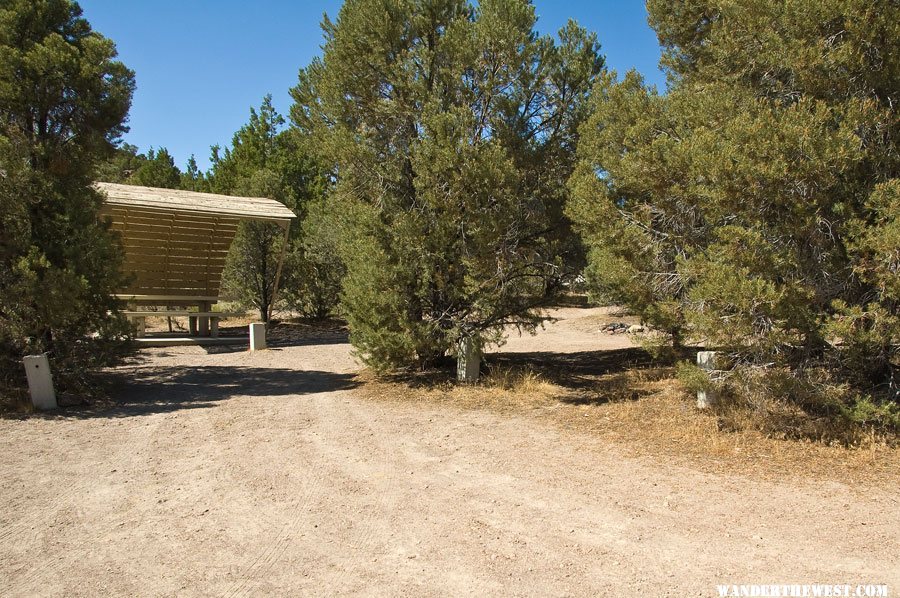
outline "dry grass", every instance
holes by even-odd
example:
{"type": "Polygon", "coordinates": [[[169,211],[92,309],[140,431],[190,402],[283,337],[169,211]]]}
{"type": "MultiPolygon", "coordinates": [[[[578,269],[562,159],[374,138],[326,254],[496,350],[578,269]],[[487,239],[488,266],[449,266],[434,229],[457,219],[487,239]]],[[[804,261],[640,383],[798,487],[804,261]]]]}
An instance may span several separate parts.
{"type": "Polygon", "coordinates": [[[614,443],[618,449],[635,456],[655,458],[705,471],[765,478],[813,479],[889,487],[900,482],[900,451],[874,438],[853,449],[812,442],[775,439],[751,429],[724,430],[719,415],[696,410],[695,400],[674,377],[674,368],[646,366],[601,373],[590,378],[577,372],[561,380],[530,365],[499,365],[494,363],[479,383],[472,385],[458,385],[447,378],[383,381],[363,373],[361,393],[372,399],[401,403],[427,402],[457,409],[481,409],[508,416],[525,416],[548,422],[590,443],[614,443]]]}

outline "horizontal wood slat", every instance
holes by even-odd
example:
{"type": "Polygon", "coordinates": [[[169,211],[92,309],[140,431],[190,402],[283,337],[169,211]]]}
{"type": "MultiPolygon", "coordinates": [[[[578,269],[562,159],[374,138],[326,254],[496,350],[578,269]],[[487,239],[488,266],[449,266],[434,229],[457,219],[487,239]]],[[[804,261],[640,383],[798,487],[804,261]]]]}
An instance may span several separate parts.
{"type": "Polygon", "coordinates": [[[119,312],[124,315],[137,316],[187,316],[210,317],[241,317],[246,316],[246,312],[224,312],[202,311],[176,310],[126,310],[119,312]]]}
{"type": "Polygon", "coordinates": [[[161,276],[170,275],[174,277],[193,276],[216,277],[221,275],[222,268],[203,265],[174,265],[158,264],[156,265],[130,265],[126,268],[149,276],[161,276]]]}
{"type": "Polygon", "coordinates": [[[238,229],[237,225],[227,224],[205,224],[201,226],[193,225],[184,222],[164,223],[158,222],[154,224],[147,222],[121,222],[113,219],[111,229],[122,232],[146,234],[200,234],[213,235],[228,234],[232,235],[236,233],[238,229]]]}
{"type": "Polygon", "coordinates": [[[174,259],[168,262],[164,259],[154,260],[139,260],[133,259],[125,261],[124,268],[128,270],[139,271],[149,271],[172,268],[176,269],[180,272],[189,272],[196,274],[209,271],[212,274],[218,274],[225,266],[225,258],[217,260],[192,261],[183,259],[174,259]]]}
{"type": "Polygon", "coordinates": [[[192,303],[198,301],[210,303],[215,303],[219,300],[217,296],[180,295],[182,296],[168,294],[164,295],[131,293],[118,293],[113,296],[119,299],[128,302],[144,303],[149,301],[166,303],[166,301],[177,304],[183,302],[192,303]]]}
{"type": "Polygon", "coordinates": [[[136,203],[125,206],[107,202],[101,208],[101,214],[117,219],[139,221],[143,220],[162,221],[182,220],[188,222],[217,222],[230,223],[239,222],[244,218],[239,215],[208,212],[200,213],[189,210],[180,210],[176,208],[164,210],[152,206],[144,207],[136,203]]]}
{"type": "Polygon", "coordinates": [[[180,251],[188,249],[193,250],[202,250],[222,251],[227,252],[231,245],[231,240],[224,240],[208,241],[200,239],[191,241],[184,239],[176,239],[154,238],[134,236],[129,236],[123,239],[123,246],[126,250],[133,249],[150,249],[180,251]]]}
{"type": "Polygon", "coordinates": [[[228,255],[229,246],[220,246],[212,248],[204,247],[194,247],[172,246],[168,247],[148,246],[124,245],[126,256],[130,255],[139,256],[174,256],[185,257],[193,259],[219,258],[228,255]]]}

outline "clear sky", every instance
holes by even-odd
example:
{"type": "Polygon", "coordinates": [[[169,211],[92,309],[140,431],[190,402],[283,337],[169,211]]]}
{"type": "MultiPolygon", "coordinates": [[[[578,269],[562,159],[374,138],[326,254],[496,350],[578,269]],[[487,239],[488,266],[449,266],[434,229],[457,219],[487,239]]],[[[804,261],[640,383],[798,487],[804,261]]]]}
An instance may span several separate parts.
{"type": "MultiPolygon", "coordinates": [[[[214,144],[229,145],[233,133],[248,120],[250,106],[258,106],[266,93],[272,93],[276,108],[286,116],[291,104],[288,91],[296,82],[298,70],[319,54],[322,38],[319,24],[324,13],[335,16],[342,2],[337,0],[79,0],[85,16],[96,30],[116,42],[121,60],[136,73],[137,86],[129,119],[131,130],[124,139],[144,152],[150,147],[167,147],[182,170],[190,155],[194,153],[202,170],[209,166],[209,147],[214,144]]],[[[648,27],[643,0],[535,0],[539,31],[554,34],[570,17],[598,35],[609,67],[621,73],[634,67],[661,89],[665,88],[664,77],[658,68],[660,52],[655,33],[648,27]]]]}

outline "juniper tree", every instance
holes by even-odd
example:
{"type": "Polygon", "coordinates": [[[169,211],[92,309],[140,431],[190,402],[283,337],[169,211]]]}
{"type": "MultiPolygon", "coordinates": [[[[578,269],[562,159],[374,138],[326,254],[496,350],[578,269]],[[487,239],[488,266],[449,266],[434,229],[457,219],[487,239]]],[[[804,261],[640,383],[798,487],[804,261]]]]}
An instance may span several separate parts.
{"type": "MultiPolygon", "coordinates": [[[[307,203],[321,200],[325,187],[322,174],[297,132],[280,130],[285,120],[273,107],[271,95],[266,95],[258,111],[252,108],[248,123],[235,133],[231,146],[221,153],[218,147],[213,147],[212,166],[207,182],[213,192],[250,196],[260,196],[278,200],[293,209],[298,218],[292,225],[281,277],[282,296],[288,299],[288,304],[312,315],[322,315],[330,312],[336,293],[326,291],[336,284],[330,256],[314,257],[309,253],[319,236],[307,239],[302,234],[306,225],[307,203]],[[305,277],[317,274],[321,279],[312,282],[305,277]]],[[[223,279],[225,288],[239,300],[256,308],[263,321],[269,321],[275,305],[274,294],[279,260],[284,251],[285,236],[280,226],[270,222],[248,221],[241,224],[229,255],[223,279]]]]}
{"type": "Polygon", "coordinates": [[[111,296],[120,283],[121,250],[98,214],[103,199],[91,186],[95,165],[112,151],[112,143],[126,130],[124,124],[134,87],[133,73],[117,60],[114,43],[93,31],[76,3],[65,0],[9,0],[0,6],[0,357],[4,379],[21,371],[17,361],[25,353],[50,351],[62,383],[109,356],[109,343],[123,338],[126,326],[114,313],[117,306],[111,296]]]}
{"type": "Polygon", "coordinates": [[[790,398],[814,410],[851,413],[853,403],[871,405],[871,397],[897,400],[898,316],[896,232],[900,75],[896,41],[900,32],[900,7],[896,2],[845,0],[680,0],[676,2],[649,1],[650,20],[660,36],[671,88],[663,97],[634,74],[606,78],[594,89],[591,116],[582,128],[581,161],[572,182],[574,199],[569,209],[590,250],[589,274],[595,289],[629,305],[650,323],[671,333],[676,342],[686,335],[729,354],[735,380],[753,380],[783,398],[790,398]]]}
{"type": "Polygon", "coordinates": [[[165,147],[158,150],[149,149],[138,167],[132,175],[126,180],[130,184],[151,187],[177,189],[181,187],[182,179],[182,173],[175,164],[173,158],[165,147]]]}
{"type": "Polygon", "coordinates": [[[107,157],[95,166],[94,178],[98,181],[125,184],[143,163],[146,159],[145,155],[139,154],[136,146],[126,143],[120,143],[107,157]]]}
{"type": "Polygon", "coordinates": [[[324,55],[301,74],[291,115],[295,126],[315,138],[324,163],[333,166],[337,181],[327,208],[339,219],[342,236],[340,250],[347,269],[342,296],[354,346],[368,363],[380,370],[438,361],[463,337],[481,342],[498,341],[507,324],[532,329],[541,321],[540,307],[564,265],[567,221],[561,213],[565,191],[561,184],[569,174],[585,97],[603,64],[596,38],[571,21],[560,33],[558,40],[536,35],[534,7],[524,0],[483,0],[476,7],[461,0],[352,0],[345,2],[336,20],[324,19],[324,55]]]}
{"type": "Polygon", "coordinates": [[[181,174],[180,188],[184,190],[200,192],[209,192],[209,183],[204,173],[200,170],[194,155],[192,154],[189,159],[184,170],[181,174]]]}

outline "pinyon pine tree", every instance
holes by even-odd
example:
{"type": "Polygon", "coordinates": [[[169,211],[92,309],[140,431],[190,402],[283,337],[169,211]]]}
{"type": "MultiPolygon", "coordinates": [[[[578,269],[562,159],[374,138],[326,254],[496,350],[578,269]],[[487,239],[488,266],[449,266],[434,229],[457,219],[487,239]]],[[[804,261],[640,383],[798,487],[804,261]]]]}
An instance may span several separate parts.
{"type": "Polygon", "coordinates": [[[140,165],[127,181],[130,184],[150,187],[176,189],[180,188],[182,181],[182,174],[174,162],[173,158],[166,148],[160,148],[157,152],[151,147],[140,165]]]}
{"type": "MultiPolygon", "coordinates": [[[[310,256],[310,248],[316,245],[307,241],[303,233],[307,228],[307,205],[321,200],[325,187],[321,170],[309,156],[298,131],[280,131],[285,120],[273,107],[271,95],[266,95],[258,111],[252,108],[249,122],[234,134],[232,145],[221,154],[218,147],[213,147],[212,168],[206,183],[217,193],[264,197],[280,201],[292,209],[299,218],[292,224],[280,281],[281,297],[308,315],[327,315],[334,303],[334,293],[312,292],[334,287],[333,270],[322,261],[310,256]],[[315,282],[310,282],[307,276],[319,276],[315,282]]],[[[257,309],[262,320],[268,322],[275,307],[274,295],[279,261],[285,249],[285,236],[281,226],[270,222],[248,221],[241,224],[229,255],[223,279],[226,290],[241,301],[257,309]]]]}
{"type": "Polygon", "coordinates": [[[574,251],[563,212],[564,184],[574,165],[574,150],[588,92],[603,63],[595,36],[571,22],[560,32],[558,41],[536,35],[534,7],[524,0],[482,0],[476,7],[461,0],[348,0],[333,23],[326,18],[324,56],[302,72],[291,116],[296,127],[316,139],[323,163],[333,166],[337,183],[327,206],[341,228],[340,252],[347,269],[341,301],[351,329],[351,341],[367,363],[379,370],[436,363],[464,338],[481,344],[500,340],[504,325],[533,329],[541,320],[540,307],[559,279],[567,256],[574,251]]]}
{"type": "Polygon", "coordinates": [[[891,1],[833,0],[649,0],[650,21],[660,35],[671,90],[663,97],[634,74],[606,77],[595,87],[590,117],[581,130],[580,164],[571,182],[574,198],[568,209],[589,248],[589,278],[597,292],[626,304],[678,344],[688,338],[724,352],[728,387],[744,397],[760,393],[798,405],[811,413],[896,426],[900,331],[898,212],[900,65],[900,4],[891,1]]]}
{"type": "Polygon", "coordinates": [[[93,31],[76,3],[65,0],[9,0],[0,5],[0,360],[1,384],[22,384],[20,359],[24,354],[49,351],[58,375],[57,382],[66,385],[76,375],[110,357],[113,344],[122,339],[127,328],[122,319],[112,314],[117,307],[111,296],[120,282],[121,252],[115,239],[97,215],[103,199],[91,186],[95,164],[112,151],[111,142],[121,136],[134,87],[133,74],[116,57],[114,43],[93,31]]]}

